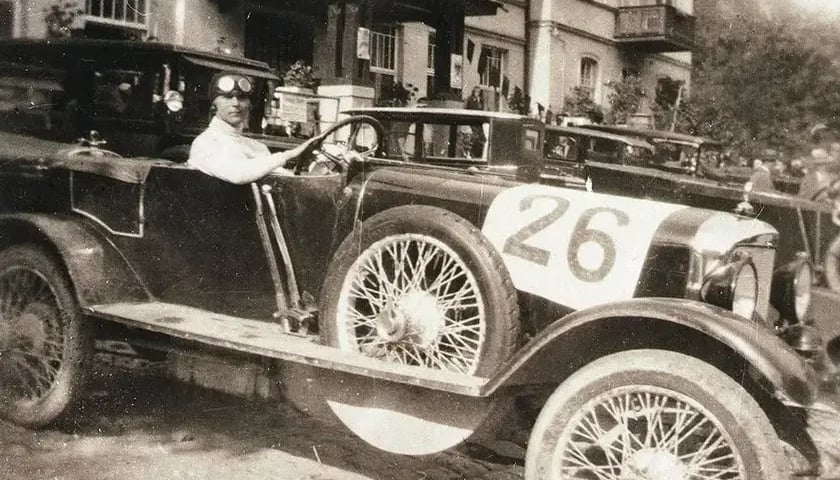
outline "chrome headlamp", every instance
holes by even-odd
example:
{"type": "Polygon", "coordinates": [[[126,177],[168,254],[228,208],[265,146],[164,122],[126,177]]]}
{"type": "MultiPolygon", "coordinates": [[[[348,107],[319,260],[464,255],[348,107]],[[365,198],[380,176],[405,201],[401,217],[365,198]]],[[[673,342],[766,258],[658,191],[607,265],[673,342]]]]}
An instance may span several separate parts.
{"type": "Polygon", "coordinates": [[[809,310],[812,296],[813,269],[805,253],[800,253],[794,261],[777,270],[774,275],[771,293],[771,303],[779,312],[785,322],[789,324],[804,323],[809,310]]]}
{"type": "Polygon", "coordinates": [[[758,298],[758,277],[756,269],[749,257],[745,255],[739,255],[731,262],[717,268],[705,277],[701,292],[701,297],[703,301],[732,311],[736,314],[748,319],[752,319],[756,311],[758,298]]]}

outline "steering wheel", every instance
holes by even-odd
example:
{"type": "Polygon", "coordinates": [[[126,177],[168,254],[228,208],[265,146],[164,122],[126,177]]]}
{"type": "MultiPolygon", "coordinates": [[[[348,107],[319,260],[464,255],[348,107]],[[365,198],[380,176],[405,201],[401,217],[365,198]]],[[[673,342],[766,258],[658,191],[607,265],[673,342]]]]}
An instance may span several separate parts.
{"type": "Polygon", "coordinates": [[[346,145],[341,145],[337,143],[326,143],[326,139],[336,131],[349,125],[362,124],[368,124],[375,130],[377,139],[385,139],[385,131],[380,122],[371,116],[363,115],[356,115],[339,121],[312,140],[310,152],[315,153],[315,158],[307,162],[300,158],[295,164],[295,175],[300,175],[303,171],[305,164],[308,168],[314,162],[321,164],[330,163],[329,171],[342,171],[347,168],[350,160],[353,156],[367,156],[376,153],[379,149],[378,142],[363,152],[357,152],[346,145]],[[323,148],[326,145],[335,146],[329,150],[344,150],[344,152],[336,153],[323,148]],[[353,155],[344,155],[351,152],[353,155]]]}

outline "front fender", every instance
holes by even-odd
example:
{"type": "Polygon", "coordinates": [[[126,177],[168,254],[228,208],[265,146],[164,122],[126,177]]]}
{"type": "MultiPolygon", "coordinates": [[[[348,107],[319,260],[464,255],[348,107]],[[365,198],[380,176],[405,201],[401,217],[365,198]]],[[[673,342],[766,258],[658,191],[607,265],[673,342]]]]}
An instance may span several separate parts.
{"type": "Polygon", "coordinates": [[[781,399],[803,405],[812,404],[817,394],[816,373],[785,343],[762,325],[742,318],[729,311],[711,305],[679,299],[647,298],[611,303],[577,311],[556,321],[540,332],[509,361],[485,386],[486,395],[501,388],[558,382],[577,369],[601,356],[617,351],[641,348],[663,348],[690,354],[730,371],[739,367],[732,362],[754,368],[781,399]]]}
{"type": "Polygon", "coordinates": [[[98,304],[120,302],[147,301],[151,299],[151,295],[137,275],[113,244],[85,219],[69,215],[37,214],[9,214],[0,216],[0,246],[5,247],[12,244],[35,243],[56,255],[62,262],[74,287],[78,302],[81,307],[98,304]]]}

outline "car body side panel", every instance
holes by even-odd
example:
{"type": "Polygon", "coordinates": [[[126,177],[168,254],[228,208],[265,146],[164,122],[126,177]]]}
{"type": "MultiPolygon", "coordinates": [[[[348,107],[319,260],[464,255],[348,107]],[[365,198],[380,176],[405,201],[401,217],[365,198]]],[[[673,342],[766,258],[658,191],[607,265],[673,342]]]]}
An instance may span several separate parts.
{"type": "Polygon", "coordinates": [[[677,299],[653,298],[613,303],[578,311],[556,321],[540,332],[500,371],[485,386],[486,394],[507,387],[546,383],[562,379],[564,374],[581,367],[582,360],[605,344],[594,339],[614,339],[624,348],[657,348],[656,332],[632,327],[650,327],[649,320],[690,329],[700,336],[689,339],[658,339],[680,351],[689,352],[697,350],[699,355],[707,354],[708,343],[698,342],[698,338],[722,345],[738,357],[726,359],[730,363],[740,357],[778,390],[783,399],[803,405],[810,405],[817,395],[814,371],[789,347],[770,331],[720,308],[704,304],[677,299]],[[578,331],[596,332],[603,336],[575,335],[578,331]],[[635,347],[634,340],[644,336],[644,347],[635,347]]]}
{"type": "Polygon", "coordinates": [[[249,185],[234,185],[186,167],[158,166],[151,170],[146,180],[144,204],[145,230],[142,238],[115,236],[113,240],[137,271],[155,297],[163,301],[187,305],[221,313],[249,318],[268,318],[276,310],[275,293],[256,223],[253,195],[249,185]]]}
{"type": "Polygon", "coordinates": [[[81,306],[122,301],[148,301],[152,296],[137,273],[99,228],[94,226],[92,222],[76,215],[27,213],[29,214],[0,214],[0,239],[4,243],[36,243],[58,255],[65,266],[74,285],[78,301],[81,306]]]}

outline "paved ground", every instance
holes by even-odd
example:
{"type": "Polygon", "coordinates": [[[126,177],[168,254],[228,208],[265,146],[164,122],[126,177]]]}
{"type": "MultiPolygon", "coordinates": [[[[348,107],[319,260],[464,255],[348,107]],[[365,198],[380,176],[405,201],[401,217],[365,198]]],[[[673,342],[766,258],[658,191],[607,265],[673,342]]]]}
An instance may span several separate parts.
{"type": "Polygon", "coordinates": [[[307,417],[285,404],[254,403],[201,389],[180,385],[158,377],[110,381],[107,395],[103,389],[92,404],[91,422],[74,430],[47,430],[35,432],[0,422],[0,480],[112,480],[274,479],[287,480],[423,480],[449,480],[462,479],[510,480],[522,478],[522,467],[474,446],[426,457],[408,457],[385,453],[367,446],[340,427],[307,417]]]}
{"type": "MultiPolygon", "coordinates": [[[[91,417],[85,425],[74,429],[31,431],[0,422],[0,479],[5,480],[148,480],[242,479],[321,480],[454,480],[458,479],[497,480],[522,479],[523,469],[515,451],[509,456],[501,456],[479,446],[466,445],[452,451],[425,457],[408,457],[385,453],[367,446],[342,428],[303,415],[284,403],[256,403],[179,384],[157,376],[114,375],[101,381],[91,404],[91,417]]],[[[840,417],[817,413],[810,430],[825,453],[822,479],[840,479],[840,417]]]]}

